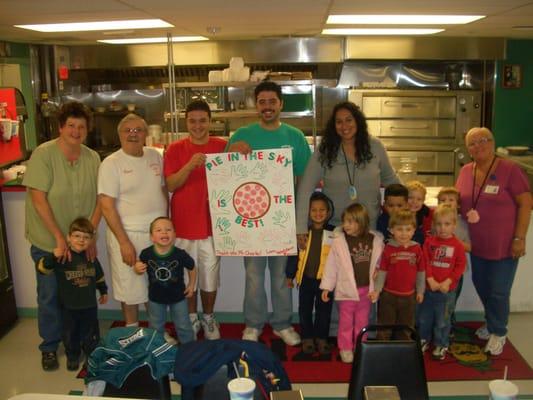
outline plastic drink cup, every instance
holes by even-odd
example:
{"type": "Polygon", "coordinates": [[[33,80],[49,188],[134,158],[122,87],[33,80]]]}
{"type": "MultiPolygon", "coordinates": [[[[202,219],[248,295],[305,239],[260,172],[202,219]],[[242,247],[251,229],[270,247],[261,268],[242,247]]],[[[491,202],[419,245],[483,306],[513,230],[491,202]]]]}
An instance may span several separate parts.
{"type": "Polygon", "coordinates": [[[255,387],[256,385],[253,380],[248,378],[241,377],[233,379],[229,382],[227,386],[229,391],[231,400],[253,400],[255,387]]]}
{"type": "Polygon", "coordinates": [[[512,400],[517,398],[518,392],[518,388],[515,384],[508,380],[497,379],[489,382],[490,398],[493,400],[512,400]]]}

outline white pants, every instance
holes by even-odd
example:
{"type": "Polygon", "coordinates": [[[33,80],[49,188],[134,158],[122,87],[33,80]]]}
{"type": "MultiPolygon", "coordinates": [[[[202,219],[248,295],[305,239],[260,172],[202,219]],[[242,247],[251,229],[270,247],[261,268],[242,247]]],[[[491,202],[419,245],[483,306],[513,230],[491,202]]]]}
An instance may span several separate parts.
{"type": "Polygon", "coordinates": [[[220,257],[215,255],[214,242],[212,237],[205,238],[207,239],[191,240],[177,238],[175,243],[177,247],[186,251],[193,259],[197,268],[198,274],[197,272],[198,281],[195,287],[200,289],[205,292],[213,292],[217,290],[220,285],[220,257]]]}

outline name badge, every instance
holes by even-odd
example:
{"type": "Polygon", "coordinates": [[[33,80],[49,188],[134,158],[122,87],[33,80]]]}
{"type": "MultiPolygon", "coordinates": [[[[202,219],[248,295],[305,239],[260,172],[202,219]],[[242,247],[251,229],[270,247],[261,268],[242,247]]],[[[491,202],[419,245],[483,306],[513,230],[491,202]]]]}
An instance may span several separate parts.
{"type": "Polygon", "coordinates": [[[499,186],[497,185],[486,185],[484,191],[485,193],[490,194],[498,194],[499,190],[499,186]]]}

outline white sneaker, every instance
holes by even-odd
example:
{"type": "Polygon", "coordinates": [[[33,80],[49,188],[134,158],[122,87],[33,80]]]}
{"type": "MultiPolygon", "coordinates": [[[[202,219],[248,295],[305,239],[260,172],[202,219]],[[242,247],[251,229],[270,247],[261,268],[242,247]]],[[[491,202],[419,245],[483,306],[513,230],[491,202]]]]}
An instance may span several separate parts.
{"type": "Polygon", "coordinates": [[[273,333],[277,336],[281,338],[287,345],[291,346],[295,346],[301,343],[301,339],[299,335],[294,329],[291,325],[290,327],[283,329],[279,331],[273,330],[273,333]]]}
{"type": "Polygon", "coordinates": [[[491,334],[487,343],[484,349],[484,352],[489,353],[494,356],[499,355],[503,352],[503,348],[506,342],[506,336],[499,336],[492,334],[491,334]]]}
{"type": "Polygon", "coordinates": [[[424,353],[425,352],[429,349],[429,344],[427,340],[421,339],[420,343],[422,352],[424,353]]]}
{"type": "Polygon", "coordinates": [[[191,323],[194,335],[194,339],[197,340],[197,336],[202,327],[200,320],[196,317],[196,318],[191,319],[191,323]]]}
{"type": "Polygon", "coordinates": [[[443,360],[446,358],[446,354],[448,351],[448,347],[436,346],[432,353],[432,357],[437,360],[443,360]]]}
{"type": "Polygon", "coordinates": [[[348,350],[341,350],[339,351],[340,357],[342,362],[347,363],[352,363],[354,358],[354,354],[352,351],[348,350]]]}
{"type": "Polygon", "coordinates": [[[167,343],[171,345],[177,345],[178,342],[177,342],[175,338],[170,335],[169,333],[165,331],[164,334],[164,338],[167,343]]]}
{"type": "Polygon", "coordinates": [[[479,339],[484,340],[488,340],[491,335],[488,330],[486,324],[483,325],[475,331],[475,334],[479,339]]]}
{"type": "Polygon", "coordinates": [[[200,322],[206,339],[209,340],[213,340],[220,339],[221,335],[220,334],[219,327],[218,323],[215,318],[214,315],[210,316],[205,315],[200,322]]]}
{"type": "Polygon", "coordinates": [[[248,326],[243,330],[242,340],[248,340],[257,342],[259,337],[261,333],[261,331],[255,328],[249,327],[248,326]]]}

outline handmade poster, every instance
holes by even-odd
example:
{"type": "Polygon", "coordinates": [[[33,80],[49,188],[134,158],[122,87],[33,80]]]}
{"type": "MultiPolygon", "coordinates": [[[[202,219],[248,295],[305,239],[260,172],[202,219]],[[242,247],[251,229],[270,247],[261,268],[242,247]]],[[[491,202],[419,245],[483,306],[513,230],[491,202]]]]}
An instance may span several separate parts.
{"type": "Polygon", "coordinates": [[[296,239],[292,153],[291,149],[278,149],[258,150],[246,155],[239,153],[224,153],[208,154],[205,164],[209,195],[209,202],[216,254],[220,256],[271,256],[296,254],[297,250],[296,239]]]}

